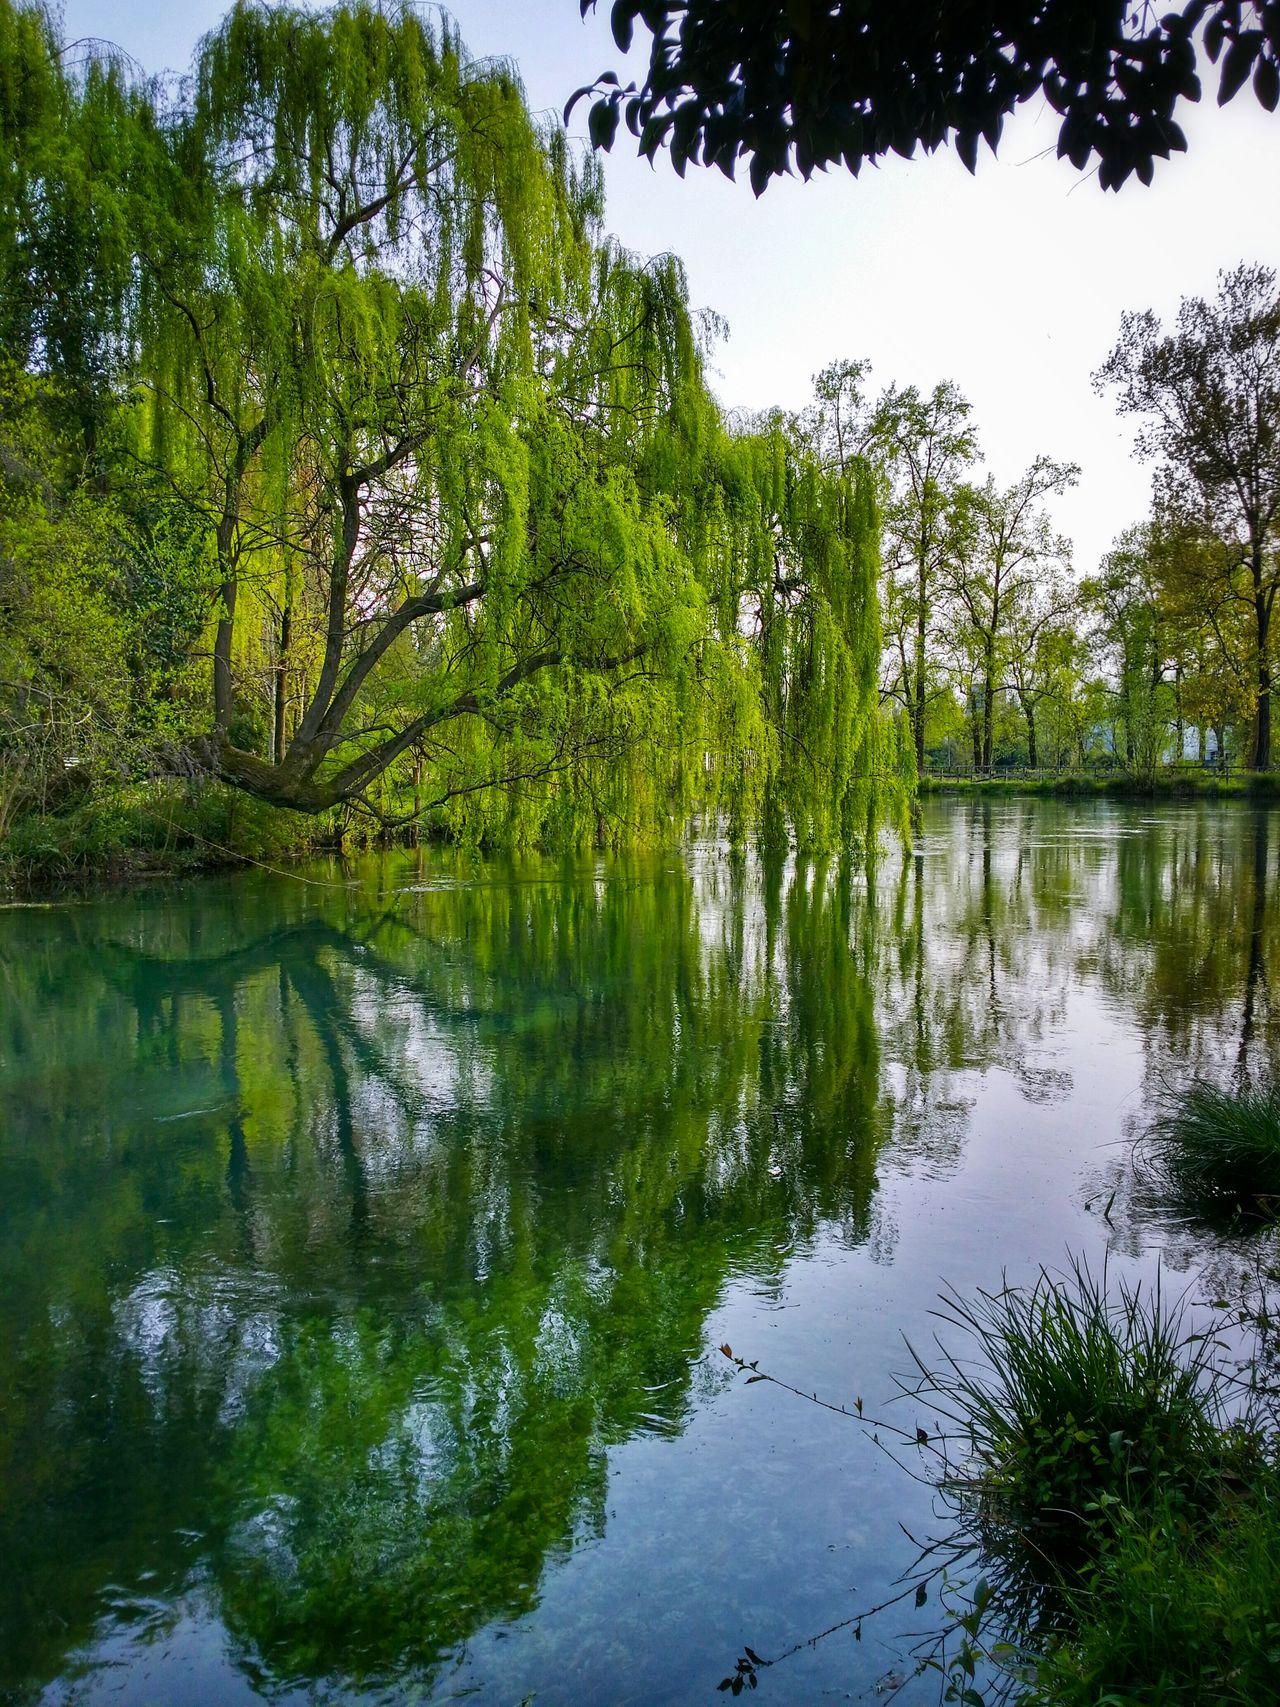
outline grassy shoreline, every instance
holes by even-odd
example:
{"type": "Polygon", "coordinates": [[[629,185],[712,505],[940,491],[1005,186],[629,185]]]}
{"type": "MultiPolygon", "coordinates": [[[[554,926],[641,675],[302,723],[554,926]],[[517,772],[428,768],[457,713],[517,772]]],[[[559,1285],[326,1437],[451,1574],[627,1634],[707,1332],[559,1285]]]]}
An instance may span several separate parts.
{"type": "MultiPolygon", "coordinates": [[[[259,864],[287,864],[350,844],[352,825],[340,826],[333,817],[317,820],[269,806],[214,783],[198,790],[179,783],[133,785],[108,799],[91,798],[68,811],[20,820],[0,844],[0,895],[15,897],[53,895],[144,880],[180,878],[259,864]]],[[[1124,772],[962,777],[927,774],[919,781],[919,797],[1042,797],[1147,801],[1211,801],[1280,802],[1280,771],[1219,776],[1194,772],[1165,773],[1144,781],[1124,772]]],[[[367,832],[357,840],[371,846],[367,832]]]]}
{"type": "Polygon", "coordinates": [[[1052,774],[966,777],[925,774],[919,781],[920,796],[1036,795],[1075,798],[1107,798],[1127,800],[1215,800],[1280,801],[1280,771],[1242,772],[1224,777],[1210,773],[1188,772],[1159,773],[1149,779],[1122,772],[1103,774],[1065,772],[1052,774]]]}

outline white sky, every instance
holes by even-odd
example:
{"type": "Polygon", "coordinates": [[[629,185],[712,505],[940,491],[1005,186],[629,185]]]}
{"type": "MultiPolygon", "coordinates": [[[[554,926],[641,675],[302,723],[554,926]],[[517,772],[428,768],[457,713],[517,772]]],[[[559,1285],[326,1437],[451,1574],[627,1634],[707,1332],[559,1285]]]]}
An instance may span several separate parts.
{"type": "MultiPolygon", "coordinates": [[[[989,469],[1008,482],[1040,451],[1083,465],[1082,481],[1056,508],[1057,521],[1075,541],[1077,572],[1090,573],[1117,531],[1146,514],[1150,471],[1129,456],[1131,432],[1089,382],[1114,342],[1123,309],[1151,307],[1167,319],[1183,295],[1212,293],[1218,269],[1246,260],[1280,268],[1280,117],[1264,114],[1247,89],[1221,113],[1210,98],[1181,116],[1191,152],[1157,168],[1155,183],[1107,194],[1052,157],[1055,120],[1038,102],[1005,131],[999,162],[984,154],[972,179],[949,152],[862,172],[774,183],[758,202],[747,186],[692,167],[681,183],[663,158],[654,169],[629,154],[624,131],[607,161],[608,225],[628,247],[644,254],[675,251],[687,264],[692,304],[713,308],[728,321],[731,336],[719,353],[714,384],[726,406],[799,407],[809,399],[811,375],[837,356],[870,357],[874,389],[895,380],[927,387],[950,376],[971,400],[989,469]]],[[[504,55],[516,61],[534,110],[560,109],[573,90],[607,67],[622,69],[607,26],[608,0],[583,24],[576,0],[455,0],[450,8],[474,56],[504,55]]],[[[223,0],[64,0],[65,34],[108,36],[150,70],[187,68],[197,37],[220,19],[223,0]]],[[[585,132],[586,103],[574,115],[574,131],[585,132]]]]}

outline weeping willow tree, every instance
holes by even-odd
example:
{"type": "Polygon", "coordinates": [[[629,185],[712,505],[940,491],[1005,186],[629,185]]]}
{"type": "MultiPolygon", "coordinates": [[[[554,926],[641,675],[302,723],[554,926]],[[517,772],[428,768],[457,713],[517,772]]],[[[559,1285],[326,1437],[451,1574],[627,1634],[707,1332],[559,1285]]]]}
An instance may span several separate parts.
{"type": "MultiPolygon", "coordinates": [[[[183,759],[271,804],[312,814],[354,807],[391,828],[421,819],[474,842],[617,840],[656,832],[697,812],[726,814],[735,832],[815,846],[867,837],[904,799],[903,772],[876,705],[878,528],[870,482],[861,471],[828,473],[778,419],[749,434],[732,434],[704,383],[703,354],[677,260],[637,261],[605,237],[600,169],[532,120],[510,66],[470,62],[450,25],[361,0],[321,13],[239,3],[200,48],[190,89],[137,88],[110,59],[67,69],[44,13],[0,0],[0,26],[43,71],[59,136],[114,137],[110,232],[127,227],[129,265],[103,264],[93,292],[70,297],[100,345],[116,352],[113,462],[193,518],[208,601],[207,708],[194,720],[183,759]]],[[[22,233],[39,198],[20,190],[34,153],[5,95],[7,274],[37,275],[22,233]]],[[[52,339],[27,335],[26,358],[59,370],[71,364],[52,339]]],[[[39,171],[62,184],[73,176],[47,148],[39,171]]]]}

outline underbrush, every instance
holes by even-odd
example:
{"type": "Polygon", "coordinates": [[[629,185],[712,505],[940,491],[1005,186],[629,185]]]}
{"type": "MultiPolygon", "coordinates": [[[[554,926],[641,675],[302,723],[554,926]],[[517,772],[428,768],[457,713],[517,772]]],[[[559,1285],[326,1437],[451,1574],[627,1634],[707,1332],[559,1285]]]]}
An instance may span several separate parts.
{"type": "Polygon", "coordinates": [[[0,882],[18,891],[151,873],[181,873],[252,861],[288,860],[337,839],[332,823],[286,812],[215,784],[192,785],[176,783],[146,784],[86,797],[66,812],[27,816],[14,824],[0,846],[0,882]]]}
{"type": "Polygon", "coordinates": [[[1193,1529],[1174,1505],[1161,1502],[1142,1516],[1127,1509],[1113,1520],[1107,1546],[1066,1597],[1072,1632],[1049,1648],[1023,1698],[1028,1707],[1149,1707],[1250,1707],[1275,1698],[1280,1677],[1280,1480],[1273,1464],[1261,1464],[1217,1505],[1207,1526],[1193,1529]]]}
{"type": "Polygon", "coordinates": [[[1204,1080],[1194,1083],[1166,1107],[1146,1141],[1171,1196],[1185,1209],[1210,1216],[1223,1213],[1274,1216],[1280,1209],[1280,1083],[1229,1091],[1204,1080]]]}

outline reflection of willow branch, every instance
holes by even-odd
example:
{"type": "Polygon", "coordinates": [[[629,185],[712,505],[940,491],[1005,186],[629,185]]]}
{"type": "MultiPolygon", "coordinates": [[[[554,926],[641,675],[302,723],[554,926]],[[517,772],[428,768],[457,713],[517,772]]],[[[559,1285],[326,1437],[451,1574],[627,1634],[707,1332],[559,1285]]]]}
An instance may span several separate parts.
{"type": "MultiPolygon", "coordinates": [[[[314,962],[324,948],[384,986],[391,985],[427,1000],[442,1017],[457,1020],[472,1017],[467,1009],[441,1010],[438,998],[407,970],[387,959],[369,940],[402,923],[392,909],[378,914],[360,936],[315,918],[299,924],[274,928],[248,944],[219,954],[176,960],[117,945],[104,946],[101,959],[114,961],[119,975],[111,982],[126,992],[139,1010],[154,1013],[160,1001],[187,994],[216,999],[223,988],[235,989],[259,973],[291,965],[302,956],[314,962]]],[[[406,933],[415,941],[424,934],[417,930],[406,933]]]]}
{"type": "Polygon", "coordinates": [[[1241,1030],[1237,1056],[1236,1076],[1242,1089],[1249,1082],[1249,1053],[1255,1034],[1257,996],[1260,988],[1269,1012],[1270,996],[1263,955],[1269,843],[1268,839],[1269,819],[1265,809],[1254,813],[1252,916],[1241,1030]]]}
{"type": "MultiPolygon", "coordinates": [[[[914,1002],[917,1049],[923,1053],[927,1039],[925,988],[924,915],[924,862],[922,852],[917,851],[913,863],[913,921],[915,963],[914,1002]]],[[[922,1059],[918,1053],[917,1062],[922,1059]]]]}
{"type": "Polygon", "coordinates": [[[983,905],[982,916],[988,952],[988,976],[991,1011],[998,1035],[999,1029],[999,1002],[996,973],[996,951],[994,929],[994,896],[992,872],[992,846],[991,803],[986,799],[983,804],[982,899],[983,905]]]}
{"type": "Polygon", "coordinates": [[[220,1067],[224,1084],[232,1099],[232,1111],[228,1126],[229,1147],[226,1177],[229,1195],[236,1210],[241,1213],[245,1207],[245,1188],[250,1176],[249,1160],[240,1099],[240,1085],[238,1067],[238,1025],[234,990],[224,986],[218,991],[217,999],[220,1027],[220,1067]]]}
{"type": "Polygon", "coordinates": [[[368,1194],[363,1162],[356,1144],[351,1105],[350,1083],[338,1029],[346,1035],[359,1057],[358,1033],[352,1027],[335,1025],[333,1016],[341,1011],[331,977],[315,960],[288,965],[287,975],[310,1017],[328,1063],[337,1117],[337,1138],[351,1195],[351,1224],[354,1232],[359,1233],[366,1227],[368,1219],[368,1194]]]}

